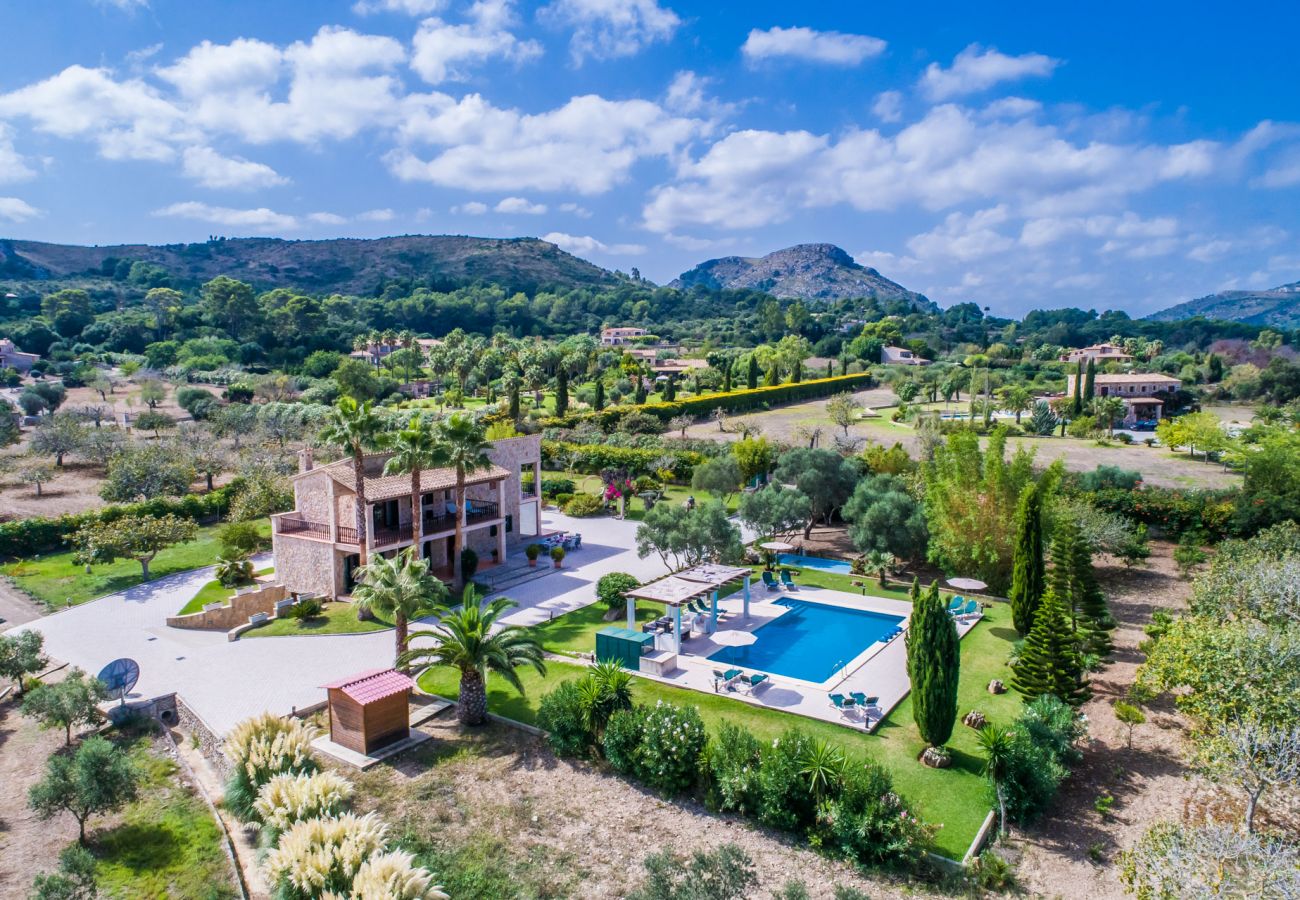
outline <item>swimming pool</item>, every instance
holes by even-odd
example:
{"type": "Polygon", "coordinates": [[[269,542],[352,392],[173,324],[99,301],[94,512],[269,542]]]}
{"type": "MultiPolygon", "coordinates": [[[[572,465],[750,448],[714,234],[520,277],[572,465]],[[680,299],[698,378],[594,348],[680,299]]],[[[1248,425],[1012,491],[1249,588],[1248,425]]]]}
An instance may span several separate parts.
{"type": "Polygon", "coordinates": [[[905,617],[828,605],[790,597],[781,597],[775,604],[787,607],[789,611],[753,631],[757,641],[749,646],[725,647],[707,657],[713,661],[813,682],[823,682],[899,625],[905,617]]]}
{"type": "Polygon", "coordinates": [[[778,563],[782,565],[813,569],[847,575],[851,573],[851,563],[841,560],[790,554],[781,554],[778,558],[778,563]]]}

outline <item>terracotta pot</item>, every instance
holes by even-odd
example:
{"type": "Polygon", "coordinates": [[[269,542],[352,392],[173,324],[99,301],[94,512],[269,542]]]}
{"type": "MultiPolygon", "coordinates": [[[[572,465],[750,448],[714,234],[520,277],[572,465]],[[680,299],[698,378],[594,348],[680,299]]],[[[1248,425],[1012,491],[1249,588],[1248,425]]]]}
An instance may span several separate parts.
{"type": "Polygon", "coordinates": [[[528,559],[528,565],[531,567],[535,567],[537,563],[537,559],[528,559]]]}

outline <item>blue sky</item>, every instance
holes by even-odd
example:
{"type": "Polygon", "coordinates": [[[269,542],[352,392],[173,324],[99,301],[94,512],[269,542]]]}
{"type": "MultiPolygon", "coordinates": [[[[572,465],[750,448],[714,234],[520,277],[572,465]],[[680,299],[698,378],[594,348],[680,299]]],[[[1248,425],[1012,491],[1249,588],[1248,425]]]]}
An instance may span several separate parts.
{"type": "Polygon", "coordinates": [[[798,242],[832,241],[895,280],[946,305],[971,300],[1004,314],[1067,305],[1145,312],[1224,288],[1267,287],[1300,279],[1295,212],[1300,195],[1300,105],[1292,44],[1300,13],[1292,3],[1097,3],[1060,9],[1039,3],[699,3],[646,0],[251,2],[194,3],[177,0],[50,0],[9,9],[0,68],[0,235],[74,243],[193,241],[215,234],[315,238],[413,233],[541,236],[597,263],[665,281],[707,257],[759,254],[798,242]]]}

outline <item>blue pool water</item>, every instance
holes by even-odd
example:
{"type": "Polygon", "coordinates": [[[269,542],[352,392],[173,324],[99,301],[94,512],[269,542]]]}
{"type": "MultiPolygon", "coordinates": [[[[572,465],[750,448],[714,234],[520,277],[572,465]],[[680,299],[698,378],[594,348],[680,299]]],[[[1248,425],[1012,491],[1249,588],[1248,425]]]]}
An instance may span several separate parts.
{"type": "Polygon", "coordinates": [[[807,568],[847,575],[851,573],[851,563],[841,560],[790,554],[781,554],[778,558],[779,564],[792,567],[807,568]]]}
{"type": "Polygon", "coordinates": [[[790,610],[755,630],[756,642],[747,646],[722,648],[707,658],[713,661],[813,682],[826,681],[841,667],[855,658],[902,622],[902,616],[832,606],[789,597],[783,597],[773,602],[790,610]]]}

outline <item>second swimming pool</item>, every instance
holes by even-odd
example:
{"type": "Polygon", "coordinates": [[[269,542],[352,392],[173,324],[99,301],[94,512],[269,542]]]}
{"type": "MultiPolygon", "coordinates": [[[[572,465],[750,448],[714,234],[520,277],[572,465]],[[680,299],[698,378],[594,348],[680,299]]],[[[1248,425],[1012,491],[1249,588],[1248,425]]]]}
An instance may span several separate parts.
{"type": "Polygon", "coordinates": [[[793,554],[781,554],[778,558],[778,563],[782,565],[803,568],[807,568],[847,575],[851,573],[851,566],[849,562],[842,560],[793,554]]]}
{"type": "Polygon", "coordinates": [[[790,597],[783,597],[773,602],[788,608],[787,612],[754,630],[755,643],[746,646],[722,648],[708,657],[712,661],[813,682],[823,682],[890,632],[904,620],[902,616],[828,605],[790,597]]]}

